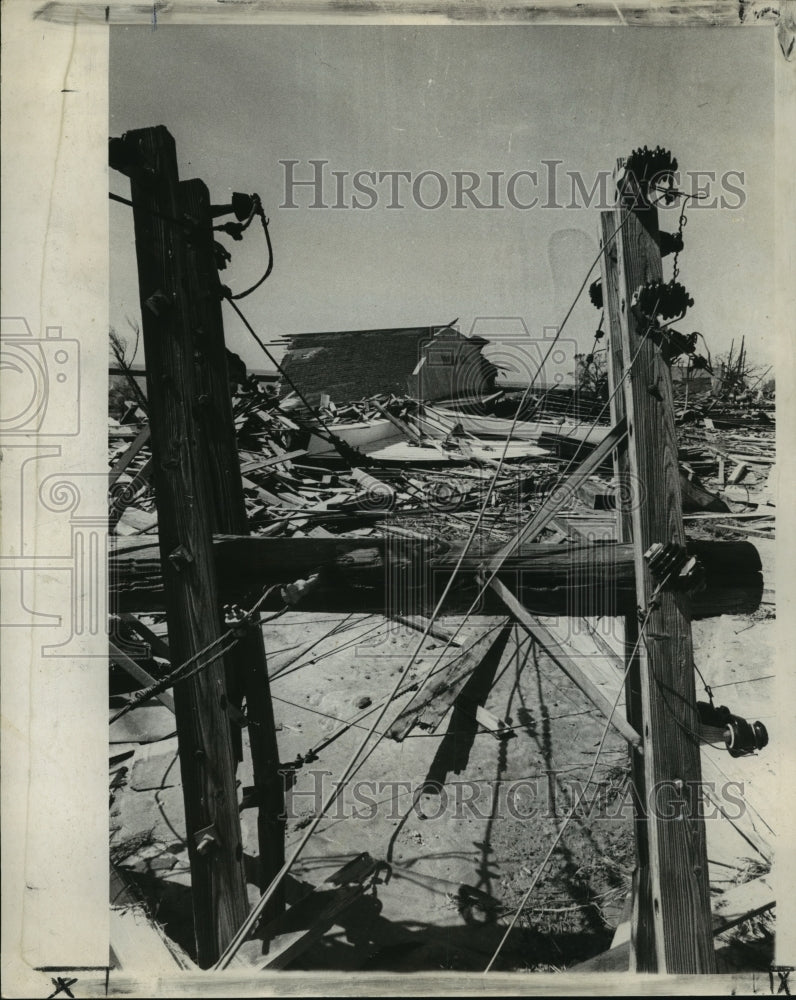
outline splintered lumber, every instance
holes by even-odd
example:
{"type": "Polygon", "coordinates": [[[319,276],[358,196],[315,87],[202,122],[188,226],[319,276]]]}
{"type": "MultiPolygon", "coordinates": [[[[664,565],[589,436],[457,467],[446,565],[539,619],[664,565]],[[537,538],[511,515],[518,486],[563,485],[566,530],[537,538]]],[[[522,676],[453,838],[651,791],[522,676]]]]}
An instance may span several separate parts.
{"type": "MultiPolygon", "coordinates": [[[[721,511],[729,509],[724,501],[719,497],[705,489],[695,476],[690,479],[684,470],[680,470],[680,477],[683,511],[708,510],[721,511]]],[[[551,448],[556,447],[560,456],[565,458],[582,460],[593,453],[595,446],[590,443],[583,443],[562,436],[543,434],[538,442],[541,446],[551,448]]],[[[606,472],[610,470],[610,455],[603,455],[602,459],[593,471],[601,471],[606,472]]]]}
{"type": "Polygon", "coordinates": [[[241,473],[247,475],[252,472],[290,462],[295,459],[306,455],[306,450],[300,449],[283,453],[261,459],[253,460],[241,465],[241,473]]]}
{"type": "Polygon", "coordinates": [[[726,512],[730,509],[725,501],[705,488],[696,476],[690,478],[680,469],[680,486],[682,498],[682,512],[701,511],[726,512]]]}
{"type": "Polygon", "coordinates": [[[109,943],[111,967],[129,971],[145,969],[155,975],[174,973],[178,970],[199,970],[195,964],[179,945],[172,941],[149,914],[143,901],[136,896],[126,881],[123,873],[111,863],[109,877],[110,898],[109,943]]]}
{"type": "Polygon", "coordinates": [[[362,470],[357,468],[350,469],[350,477],[367,493],[369,501],[383,504],[395,500],[395,491],[393,487],[362,470]]]}
{"type": "Polygon", "coordinates": [[[641,738],[636,730],[628,723],[621,710],[614,710],[613,704],[593,681],[582,665],[562,647],[558,638],[542,623],[533,617],[505,584],[496,578],[491,581],[491,586],[501,599],[523,629],[544,649],[547,654],[561,669],[623,737],[633,746],[640,746],[641,738]]]}
{"type": "MultiPolygon", "coordinates": [[[[566,460],[581,460],[589,455],[595,446],[588,442],[584,442],[567,435],[544,431],[538,439],[539,446],[549,451],[560,458],[566,460]]],[[[610,472],[612,467],[610,456],[604,456],[597,469],[604,472],[610,472]]]]}
{"type": "MultiPolygon", "coordinates": [[[[386,863],[374,860],[368,853],[364,852],[355,856],[317,888],[313,887],[290,906],[289,910],[262,928],[262,936],[267,943],[267,956],[254,955],[251,964],[258,969],[281,969],[286,967],[325,933],[335,922],[337,917],[369,889],[380,881],[379,875],[382,870],[390,870],[386,863]]],[[[251,942],[256,947],[259,942],[251,942]]]]}
{"type": "Polygon", "coordinates": [[[748,470],[748,465],[744,462],[739,462],[733,471],[728,481],[731,486],[741,482],[748,470]]]}
{"type": "Polygon", "coordinates": [[[151,648],[153,654],[166,660],[170,660],[170,653],[167,644],[164,639],[156,634],[146,625],[133,615],[123,611],[119,616],[121,620],[127,624],[143,639],[148,643],[151,648]]]}
{"type": "Polygon", "coordinates": [[[619,421],[606,435],[602,442],[570,473],[565,481],[547,496],[529,521],[506,546],[490,559],[487,565],[490,570],[498,569],[508,557],[516,553],[522,545],[532,542],[574,494],[577,487],[588,479],[626,436],[627,430],[625,421],[619,421]]]}
{"type": "Polygon", "coordinates": [[[454,658],[423,687],[415,695],[389,727],[388,736],[397,741],[402,741],[418,723],[432,729],[439,723],[456,700],[462,689],[474,671],[500,642],[505,643],[508,634],[507,621],[503,620],[498,626],[491,628],[454,658]]]}
{"type": "Polygon", "coordinates": [[[142,448],[148,443],[150,436],[150,429],[148,423],[141,428],[135,439],[121,456],[117,460],[114,464],[109,474],[109,487],[112,487],[138,455],[142,448]]]}
{"type": "Polygon", "coordinates": [[[413,444],[420,446],[427,446],[427,441],[422,438],[416,431],[403,421],[393,415],[382,405],[374,401],[374,404],[379,413],[391,423],[413,444]]]}
{"type": "MultiPolygon", "coordinates": [[[[301,610],[370,611],[411,617],[435,606],[461,556],[462,545],[424,538],[338,537],[302,538],[220,535],[215,537],[213,549],[219,590],[224,602],[252,603],[267,586],[318,576],[313,590],[301,601],[301,610]]],[[[579,542],[571,544],[531,543],[503,561],[499,575],[531,613],[577,616],[614,615],[634,599],[633,547],[629,544],[579,542]]],[[[705,588],[687,597],[693,615],[703,617],[756,609],[763,595],[760,557],[751,541],[689,540],[688,551],[698,557],[705,570],[705,588]]],[[[116,549],[111,556],[111,593],[120,611],[157,611],[164,606],[157,548],[139,545],[116,549]]],[[[476,546],[462,559],[456,581],[442,609],[445,614],[467,609],[479,591],[478,574],[484,562],[502,550],[495,546],[476,546]]],[[[501,602],[486,592],[484,613],[502,612],[501,602]]],[[[282,598],[275,592],[265,609],[282,607],[282,598]]]]}

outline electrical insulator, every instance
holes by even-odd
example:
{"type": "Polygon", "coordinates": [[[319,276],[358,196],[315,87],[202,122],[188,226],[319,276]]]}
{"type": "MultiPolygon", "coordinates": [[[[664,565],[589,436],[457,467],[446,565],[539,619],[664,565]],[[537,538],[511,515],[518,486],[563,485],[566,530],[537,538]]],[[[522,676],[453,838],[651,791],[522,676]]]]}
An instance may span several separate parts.
{"type": "Polygon", "coordinates": [[[674,189],[674,173],[678,167],[677,161],[669,151],[659,146],[652,150],[645,146],[633,151],[624,163],[624,176],[620,181],[620,188],[624,189],[630,177],[634,179],[640,193],[648,201],[651,188],[664,188],[663,197],[666,204],[671,204],[677,195],[674,189]]]}
{"type": "Polygon", "coordinates": [[[683,233],[679,232],[671,233],[662,231],[659,233],[661,257],[665,257],[674,253],[680,253],[684,247],[683,233]]]}
{"type": "Polygon", "coordinates": [[[689,307],[693,306],[694,301],[683,285],[677,282],[652,281],[640,286],[634,293],[631,306],[650,320],[660,317],[665,321],[682,316],[689,307]]]}
{"type": "Polygon", "coordinates": [[[601,278],[599,278],[590,284],[588,292],[591,303],[598,309],[603,309],[603,299],[601,278]]]}
{"type": "Polygon", "coordinates": [[[731,756],[738,757],[751,755],[768,745],[769,739],[766,727],[761,721],[750,722],[744,718],[734,714],[725,706],[716,706],[712,703],[697,702],[697,708],[700,725],[705,729],[714,731],[716,737],[723,739],[726,747],[731,756]]]}
{"type": "Polygon", "coordinates": [[[692,591],[700,588],[704,583],[704,568],[697,558],[689,554],[685,547],[673,542],[666,543],[654,542],[644,554],[652,576],[659,583],[665,582],[673,589],[692,591]]]}

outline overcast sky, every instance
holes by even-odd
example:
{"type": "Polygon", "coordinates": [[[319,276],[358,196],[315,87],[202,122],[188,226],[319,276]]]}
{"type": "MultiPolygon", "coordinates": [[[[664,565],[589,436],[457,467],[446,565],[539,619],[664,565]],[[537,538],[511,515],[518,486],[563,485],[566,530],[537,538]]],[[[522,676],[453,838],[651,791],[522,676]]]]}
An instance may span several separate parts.
{"type": "MultiPolygon", "coordinates": [[[[458,317],[460,328],[510,343],[559,325],[598,248],[598,208],[573,207],[568,171],[581,173],[588,191],[598,175],[637,146],[660,144],[675,153],[682,171],[714,171],[711,192],[737,208],[704,207],[690,210],[680,276],[696,302],[680,329],[701,331],[715,354],[745,334],[749,346],[767,363],[773,360],[773,33],[769,30],[535,27],[116,27],[111,29],[110,134],[163,123],[176,139],[181,177],[205,179],[214,202],[227,201],[232,190],[260,193],[270,222],[276,263],[269,281],[240,305],[266,341],[294,332],[440,324],[458,317]],[[293,209],[285,206],[285,160],[296,160],[295,178],[312,177],[311,160],[327,160],[323,198],[331,207],[338,199],[335,183],[342,182],[342,209],[310,208],[313,190],[296,188],[293,209]],[[352,208],[354,173],[368,171],[411,171],[412,181],[399,180],[399,208],[390,208],[390,179],[374,184],[377,204],[368,210],[352,208]],[[455,172],[468,170],[482,178],[475,197],[490,205],[489,171],[498,173],[500,208],[455,207],[455,172]],[[449,186],[448,197],[433,211],[417,205],[411,184],[421,171],[437,171],[449,186]],[[539,204],[526,210],[510,205],[505,184],[518,171],[536,171],[537,185],[525,174],[515,182],[514,202],[539,204]],[[554,207],[544,208],[551,160],[559,160],[554,207]]],[[[139,314],[130,210],[111,202],[111,321],[124,336],[139,314]]],[[[262,234],[252,231],[244,244],[226,241],[234,260],[221,277],[235,291],[259,277],[265,258],[262,234]]],[[[599,315],[584,295],[562,337],[567,355],[559,367],[571,367],[571,353],[590,346],[599,315]]],[[[251,367],[270,367],[233,314],[225,308],[226,341],[251,367]]],[[[440,182],[430,175],[417,190],[426,205],[441,197],[440,182]]],[[[111,190],[128,195],[127,179],[111,171],[111,190]]],[[[662,228],[675,229],[677,213],[661,212],[662,228]]],[[[664,261],[664,278],[671,274],[671,258],[664,261]]]]}

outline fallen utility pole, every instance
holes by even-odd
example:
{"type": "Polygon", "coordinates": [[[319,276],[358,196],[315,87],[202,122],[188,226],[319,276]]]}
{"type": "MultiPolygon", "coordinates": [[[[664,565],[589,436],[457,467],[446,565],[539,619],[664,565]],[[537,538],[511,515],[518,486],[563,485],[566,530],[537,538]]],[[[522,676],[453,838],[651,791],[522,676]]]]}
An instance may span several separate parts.
{"type": "MultiPolygon", "coordinates": [[[[249,530],[232,409],[221,307],[222,291],[214,256],[213,218],[207,186],[199,179],[179,184],[183,210],[193,227],[187,241],[188,267],[187,277],[190,317],[196,335],[195,366],[199,405],[195,420],[208,457],[211,475],[212,531],[246,536],[249,530]]],[[[225,657],[229,696],[239,709],[244,697],[258,819],[259,887],[264,889],[284,864],[284,801],[273,709],[268,678],[265,647],[261,628],[257,621],[225,657]]],[[[275,919],[284,909],[284,893],[276,893],[263,914],[267,920],[275,919]]]]}
{"type": "MultiPolygon", "coordinates": [[[[627,720],[642,737],[641,749],[630,749],[636,795],[638,864],[634,898],[632,950],[637,971],[684,974],[715,973],[704,821],[699,813],[700,747],[690,620],[684,595],[664,587],[659,594],[644,555],[654,542],[685,544],[670,370],[654,331],[655,317],[642,317],[633,305],[634,296],[645,283],[663,280],[657,211],[636,184],[621,188],[618,207],[602,215],[603,267],[603,301],[609,323],[612,390],[622,384],[613,399],[612,421],[627,420],[627,459],[619,462],[618,471],[631,489],[620,491],[620,538],[633,543],[638,614],[648,616],[635,664],[628,665],[627,720]]],[[[633,641],[636,624],[628,616],[626,641],[633,641]]]]}
{"type": "MultiPolygon", "coordinates": [[[[206,451],[193,414],[200,402],[193,357],[199,346],[188,302],[188,266],[186,242],[194,227],[184,216],[184,201],[179,192],[176,153],[172,137],[163,126],[134,131],[110,142],[110,165],[130,177],[147,377],[147,390],[159,531],[160,558],[167,609],[169,643],[174,662],[179,664],[214,643],[223,630],[212,554],[210,473],[206,451]]],[[[232,740],[226,706],[226,687],[223,663],[219,659],[173,689],[191,879],[197,961],[204,967],[213,964],[248,914],[232,740]]]]}
{"type": "MultiPolygon", "coordinates": [[[[313,586],[302,599],[297,610],[396,613],[415,613],[418,607],[436,606],[454,567],[460,565],[456,585],[445,600],[445,614],[467,609],[480,588],[478,576],[485,560],[501,551],[498,546],[475,548],[462,557],[462,543],[439,543],[423,538],[402,540],[397,552],[392,539],[339,537],[313,538],[242,536],[215,536],[213,545],[218,587],[222,600],[247,606],[267,586],[313,577],[313,586]]],[[[622,614],[635,600],[633,544],[579,542],[567,545],[548,543],[526,544],[518,553],[503,559],[498,578],[513,589],[529,612],[573,617],[622,614]]],[[[702,617],[756,610],[764,593],[759,554],[752,543],[744,541],[691,540],[687,550],[701,561],[705,571],[704,588],[686,598],[693,615],[702,617]]],[[[111,555],[113,597],[120,611],[156,611],[163,608],[164,597],[157,546],[140,542],[118,548],[111,555]]],[[[500,600],[485,593],[485,611],[501,611],[500,600]]],[[[277,590],[263,607],[278,610],[285,602],[277,590]]]]}

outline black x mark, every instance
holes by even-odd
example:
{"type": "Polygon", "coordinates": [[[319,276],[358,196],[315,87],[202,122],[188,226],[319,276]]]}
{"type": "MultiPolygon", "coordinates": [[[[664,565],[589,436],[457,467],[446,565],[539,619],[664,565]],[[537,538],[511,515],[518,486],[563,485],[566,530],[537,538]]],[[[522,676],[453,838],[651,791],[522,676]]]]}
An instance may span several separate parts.
{"type": "Polygon", "coordinates": [[[791,971],[794,971],[792,967],[782,967],[772,966],[769,973],[770,979],[770,984],[771,992],[774,993],[774,973],[776,972],[779,978],[779,984],[777,990],[777,995],[784,992],[787,996],[791,996],[789,985],[789,978],[791,971]]]}
{"type": "Polygon", "coordinates": [[[77,978],[65,979],[61,977],[53,978],[51,976],[51,981],[55,989],[46,1000],[50,1000],[63,992],[69,998],[75,1000],[70,988],[77,982],[77,978]]]}

